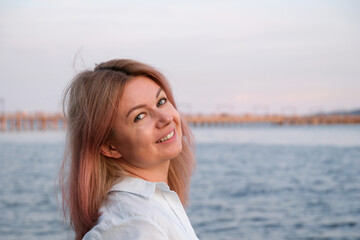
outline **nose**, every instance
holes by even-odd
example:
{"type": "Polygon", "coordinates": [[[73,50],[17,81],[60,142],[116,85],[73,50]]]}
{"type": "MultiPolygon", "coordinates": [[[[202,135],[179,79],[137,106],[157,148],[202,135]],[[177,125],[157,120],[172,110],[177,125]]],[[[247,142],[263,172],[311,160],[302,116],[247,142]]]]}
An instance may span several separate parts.
{"type": "Polygon", "coordinates": [[[163,128],[163,127],[168,125],[172,122],[173,118],[171,112],[167,111],[163,111],[159,110],[161,111],[157,111],[156,116],[157,120],[156,123],[156,127],[159,128],[163,128]]]}

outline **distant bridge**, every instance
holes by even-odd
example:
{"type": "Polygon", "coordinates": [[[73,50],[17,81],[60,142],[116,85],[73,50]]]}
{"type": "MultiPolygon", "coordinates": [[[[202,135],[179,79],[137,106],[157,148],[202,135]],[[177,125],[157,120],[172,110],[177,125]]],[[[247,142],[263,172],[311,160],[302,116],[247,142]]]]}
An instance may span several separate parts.
{"type": "Polygon", "coordinates": [[[295,115],[291,116],[283,115],[253,115],[249,114],[243,115],[232,115],[224,114],[222,115],[185,115],[186,120],[191,124],[195,126],[214,125],[233,125],[238,124],[261,123],[265,123],[277,125],[319,125],[348,124],[360,124],[360,115],[325,115],[303,116],[299,116],[295,115]]]}
{"type": "Polygon", "coordinates": [[[48,130],[58,130],[66,128],[66,123],[64,117],[61,113],[50,114],[46,114],[41,112],[30,114],[23,112],[15,112],[17,113],[5,114],[0,114],[0,131],[26,131],[43,130],[41,131],[48,130]]]}
{"type": "MultiPolygon", "coordinates": [[[[229,126],[241,124],[262,123],[281,126],[282,125],[324,125],[347,124],[360,124],[360,115],[323,115],[305,116],[267,115],[253,115],[249,114],[243,115],[219,114],[207,115],[192,115],[184,114],[183,116],[190,125],[195,126],[229,126]]],[[[66,128],[66,122],[63,115],[60,113],[46,114],[41,112],[30,114],[23,112],[18,112],[11,114],[0,114],[0,131],[30,131],[61,130],[66,128]]]]}

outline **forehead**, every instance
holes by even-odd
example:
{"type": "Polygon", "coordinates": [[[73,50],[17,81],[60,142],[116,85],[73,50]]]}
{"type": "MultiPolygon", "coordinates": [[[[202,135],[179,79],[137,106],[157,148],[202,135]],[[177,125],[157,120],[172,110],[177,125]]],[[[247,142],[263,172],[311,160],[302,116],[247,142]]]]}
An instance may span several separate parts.
{"type": "Polygon", "coordinates": [[[127,82],[122,93],[122,97],[128,99],[130,99],[134,97],[138,97],[145,96],[152,93],[153,91],[157,92],[160,87],[156,82],[144,76],[133,77],[129,82],[127,82]]]}
{"type": "Polygon", "coordinates": [[[126,84],[121,95],[120,99],[119,108],[120,106],[120,111],[124,110],[125,111],[130,108],[140,104],[149,104],[148,101],[155,101],[157,92],[161,88],[156,82],[144,76],[137,76],[132,79],[128,82],[126,84]]]}

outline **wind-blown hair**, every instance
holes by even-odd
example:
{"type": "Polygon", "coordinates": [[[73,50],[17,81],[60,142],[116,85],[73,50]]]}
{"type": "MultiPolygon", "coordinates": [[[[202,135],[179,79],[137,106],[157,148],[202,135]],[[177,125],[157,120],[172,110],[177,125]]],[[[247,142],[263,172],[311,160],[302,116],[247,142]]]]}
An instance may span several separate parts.
{"type": "MultiPolygon", "coordinates": [[[[100,215],[98,211],[108,192],[113,185],[127,174],[118,164],[118,160],[104,156],[100,150],[101,145],[106,142],[111,134],[121,95],[126,84],[133,78],[139,76],[144,76],[156,82],[166,94],[169,100],[176,109],[174,98],[169,84],[163,75],[152,67],[142,63],[126,59],[115,59],[97,65],[93,71],[87,70],[76,75],[64,93],[63,104],[64,114],[67,122],[67,129],[65,155],[59,174],[59,182],[62,193],[62,200],[64,217],[69,220],[76,234],[75,239],[79,240],[95,225],[100,215]]],[[[189,128],[183,118],[181,118],[182,137],[182,151],[176,158],[171,159],[168,176],[169,187],[177,193],[183,205],[187,206],[191,175],[195,167],[194,146],[194,138],[189,128]]]]}

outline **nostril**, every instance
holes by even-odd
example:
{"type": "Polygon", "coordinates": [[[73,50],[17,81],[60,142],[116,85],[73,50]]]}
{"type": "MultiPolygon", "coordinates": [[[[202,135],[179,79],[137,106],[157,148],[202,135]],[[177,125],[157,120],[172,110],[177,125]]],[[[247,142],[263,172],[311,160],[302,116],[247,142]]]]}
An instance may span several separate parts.
{"type": "Polygon", "coordinates": [[[168,125],[172,122],[168,121],[158,121],[157,123],[157,127],[158,127],[160,128],[168,125]]]}
{"type": "Polygon", "coordinates": [[[157,122],[157,127],[162,128],[160,127],[169,126],[167,125],[171,124],[171,119],[159,119],[157,122]]]}
{"type": "Polygon", "coordinates": [[[172,112],[167,109],[157,109],[156,113],[155,111],[156,121],[156,126],[159,128],[163,128],[161,127],[167,126],[172,123],[173,119],[173,115],[172,112]]]}

